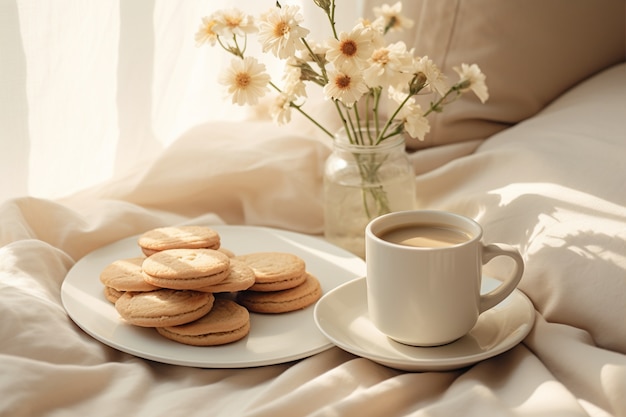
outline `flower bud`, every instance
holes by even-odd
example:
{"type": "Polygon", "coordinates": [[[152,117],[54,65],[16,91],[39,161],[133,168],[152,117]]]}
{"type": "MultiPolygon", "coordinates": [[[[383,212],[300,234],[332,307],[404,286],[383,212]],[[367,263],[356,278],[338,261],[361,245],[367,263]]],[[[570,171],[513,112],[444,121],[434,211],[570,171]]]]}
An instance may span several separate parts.
{"type": "Polygon", "coordinates": [[[460,91],[464,91],[470,88],[471,86],[471,81],[469,80],[462,80],[457,84],[458,86],[458,90],[460,91]]]}
{"type": "Polygon", "coordinates": [[[330,0],[314,0],[314,3],[319,7],[325,11],[325,13],[329,14],[330,12],[330,7],[331,5],[330,0]]]}
{"type": "Polygon", "coordinates": [[[417,73],[416,73],[409,85],[409,87],[410,95],[414,95],[420,92],[424,87],[426,85],[427,79],[426,75],[422,72],[421,71],[417,73]]]}

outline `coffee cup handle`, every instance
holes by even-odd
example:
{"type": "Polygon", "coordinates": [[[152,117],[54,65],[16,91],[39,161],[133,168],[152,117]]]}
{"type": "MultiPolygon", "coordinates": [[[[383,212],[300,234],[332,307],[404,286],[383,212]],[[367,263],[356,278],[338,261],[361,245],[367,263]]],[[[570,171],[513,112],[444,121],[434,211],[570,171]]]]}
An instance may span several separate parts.
{"type": "Polygon", "coordinates": [[[524,262],[519,252],[512,246],[500,243],[483,245],[482,260],[483,265],[487,263],[494,258],[498,256],[507,256],[513,259],[515,266],[513,273],[496,288],[488,293],[480,296],[480,303],[479,312],[481,313],[495,306],[502,301],[509,295],[510,295],[520,282],[524,269],[524,262]]]}

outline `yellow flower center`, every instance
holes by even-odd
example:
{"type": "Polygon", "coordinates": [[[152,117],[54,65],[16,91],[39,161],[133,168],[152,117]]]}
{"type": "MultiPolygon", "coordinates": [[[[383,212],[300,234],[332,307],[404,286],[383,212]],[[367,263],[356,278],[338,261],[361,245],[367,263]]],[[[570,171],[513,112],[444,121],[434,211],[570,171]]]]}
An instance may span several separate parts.
{"type": "Polygon", "coordinates": [[[245,88],[250,84],[251,78],[249,74],[245,72],[242,72],[235,75],[235,82],[238,88],[245,88]]]}
{"type": "Polygon", "coordinates": [[[284,21],[280,21],[275,25],[274,30],[274,36],[278,37],[282,37],[289,33],[290,28],[288,24],[284,21]]]}
{"type": "Polygon", "coordinates": [[[227,16],[226,19],[226,25],[231,28],[236,28],[240,26],[242,20],[240,16],[227,16]]]}
{"type": "Polygon", "coordinates": [[[214,25],[215,27],[216,22],[215,20],[211,20],[205,27],[205,31],[207,35],[211,36],[215,36],[216,34],[213,29],[214,25]]]}
{"type": "Polygon", "coordinates": [[[389,61],[389,51],[386,49],[379,49],[372,54],[372,60],[377,63],[383,64],[383,65],[388,63],[389,61]]]}
{"type": "Polygon", "coordinates": [[[335,84],[338,88],[343,90],[348,89],[350,85],[351,79],[349,76],[343,74],[338,76],[337,76],[335,80],[335,84]]]}
{"type": "Polygon", "coordinates": [[[343,55],[351,57],[352,56],[356,54],[357,50],[357,45],[353,40],[349,39],[342,42],[341,42],[340,46],[340,50],[343,55]]]}

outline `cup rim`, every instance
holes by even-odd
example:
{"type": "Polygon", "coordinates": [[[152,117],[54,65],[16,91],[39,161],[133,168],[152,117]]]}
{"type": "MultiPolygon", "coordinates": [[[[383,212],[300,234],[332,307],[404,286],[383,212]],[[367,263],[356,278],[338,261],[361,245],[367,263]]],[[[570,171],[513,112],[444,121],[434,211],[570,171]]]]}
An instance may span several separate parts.
{"type": "Polygon", "coordinates": [[[408,210],[384,214],[373,219],[367,224],[365,231],[366,236],[381,244],[412,251],[436,251],[447,250],[473,244],[482,239],[483,231],[482,226],[472,218],[452,212],[441,210],[408,210]],[[472,237],[466,241],[443,247],[420,247],[404,245],[391,242],[382,239],[379,235],[391,229],[408,225],[414,225],[416,224],[435,224],[443,226],[450,226],[461,229],[472,237]],[[416,215],[426,220],[415,220],[416,215]],[[387,225],[379,226],[380,222],[387,222],[387,225]],[[433,219],[440,219],[434,222],[433,219]]]}

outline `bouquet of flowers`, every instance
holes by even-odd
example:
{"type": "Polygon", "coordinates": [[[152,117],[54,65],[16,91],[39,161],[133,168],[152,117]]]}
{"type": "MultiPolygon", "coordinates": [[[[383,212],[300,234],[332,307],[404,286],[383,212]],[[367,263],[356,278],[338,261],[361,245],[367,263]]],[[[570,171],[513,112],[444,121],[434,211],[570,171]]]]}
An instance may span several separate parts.
{"type": "Polygon", "coordinates": [[[441,112],[445,106],[467,91],[473,91],[483,103],[489,97],[484,75],[476,64],[454,67],[460,79],[451,85],[428,56],[417,56],[401,41],[386,44],[384,36],[389,32],[411,27],[413,22],[402,14],[402,2],[373,8],[374,20],[360,19],[350,32],[337,32],[335,17],[335,0],[312,0],[326,14],[329,24],[328,38],[317,41],[309,38],[310,30],[302,26],[303,18],[298,5],[282,5],[278,2],[258,19],[237,9],[221,10],[203,18],[195,37],[197,44],[218,45],[234,56],[230,66],[220,77],[219,82],[227,87],[233,102],[239,105],[255,105],[261,97],[273,90],[276,96],[271,108],[272,117],[279,125],[290,122],[292,110],[299,112],[331,137],[335,136],[306,112],[307,86],[311,84],[318,85],[335,108],[351,144],[374,146],[393,136],[406,132],[412,137],[422,140],[430,129],[427,117],[431,112],[441,112]],[[266,66],[254,57],[246,55],[248,37],[257,34],[264,53],[270,53],[286,63],[282,83],[274,82],[266,70],[266,66]],[[435,94],[428,108],[422,109],[414,97],[422,91],[435,94]],[[381,99],[385,94],[396,107],[383,119],[381,109],[381,99]]]}
{"type": "Polygon", "coordinates": [[[349,32],[338,32],[335,18],[335,0],[313,0],[328,20],[327,37],[316,41],[310,37],[311,31],[304,26],[299,6],[279,3],[257,18],[236,9],[217,11],[203,19],[195,37],[198,45],[218,45],[233,56],[230,67],[220,76],[219,82],[227,87],[233,103],[240,105],[257,105],[261,97],[272,91],[275,96],[269,112],[278,124],[289,123],[294,110],[308,119],[334,140],[335,150],[327,160],[324,178],[324,215],[326,239],[364,257],[364,227],[370,219],[391,211],[413,209],[415,204],[414,176],[404,150],[404,133],[421,140],[430,130],[428,114],[439,112],[466,92],[473,91],[483,103],[488,97],[485,77],[477,65],[462,64],[454,69],[459,75],[458,81],[450,86],[440,70],[428,56],[418,56],[401,41],[389,43],[384,40],[388,33],[411,27],[413,22],[402,14],[402,2],[373,8],[374,19],[361,18],[349,32]],[[321,88],[325,97],[336,110],[342,127],[336,135],[316,120],[304,109],[308,98],[307,89],[311,84],[321,88]],[[247,54],[248,38],[255,34],[261,44],[261,50],[284,62],[284,73],[279,83],[271,78],[262,62],[247,54]],[[430,104],[422,109],[426,97],[430,98],[430,104]],[[402,157],[397,152],[398,146],[402,146],[402,157]],[[419,103],[415,96],[425,94],[419,103]]]}

